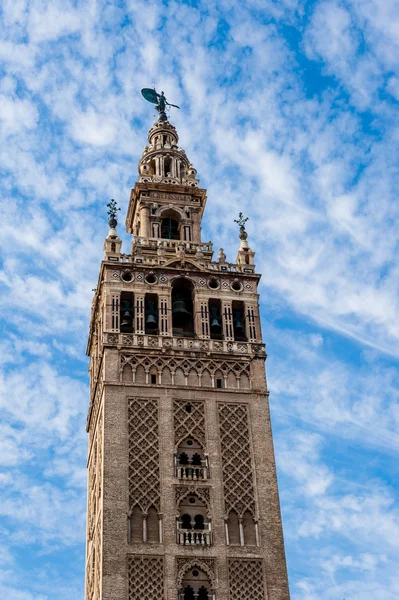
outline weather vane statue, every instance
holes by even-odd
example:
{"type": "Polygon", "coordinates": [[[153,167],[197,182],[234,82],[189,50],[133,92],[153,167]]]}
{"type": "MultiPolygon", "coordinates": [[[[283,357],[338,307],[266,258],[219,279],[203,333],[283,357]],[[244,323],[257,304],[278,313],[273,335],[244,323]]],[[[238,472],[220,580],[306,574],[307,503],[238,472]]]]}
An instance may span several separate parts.
{"type": "Polygon", "coordinates": [[[240,239],[245,240],[247,239],[248,235],[245,229],[245,225],[246,223],[249,219],[248,217],[244,217],[242,212],[240,212],[238,216],[238,218],[233,221],[238,224],[240,229],[239,236],[240,239]]]}
{"type": "Polygon", "coordinates": [[[156,105],[155,107],[159,114],[159,121],[166,121],[167,119],[166,110],[166,106],[174,107],[179,109],[180,107],[176,105],[168,103],[166,99],[162,90],[161,94],[157,93],[155,89],[147,88],[142,88],[141,92],[144,98],[148,101],[156,105]]]}
{"type": "Polygon", "coordinates": [[[108,209],[108,213],[107,213],[109,217],[108,223],[111,228],[115,228],[117,225],[117,211],[121,210],[117,205],[116,201],[112,198],[109,203],[107,205],[108,209]]]}

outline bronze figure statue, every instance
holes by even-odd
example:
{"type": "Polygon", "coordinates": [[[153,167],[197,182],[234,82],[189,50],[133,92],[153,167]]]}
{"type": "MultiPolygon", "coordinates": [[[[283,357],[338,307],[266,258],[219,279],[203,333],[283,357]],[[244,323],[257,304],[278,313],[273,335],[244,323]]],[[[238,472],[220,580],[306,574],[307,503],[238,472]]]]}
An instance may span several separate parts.
{"type": "Polygon", "coordinates": [[[156,105],[155,107],[159,114],[159,120],[163,121],[167,120],[166,110],[166,106],[174,107],[180,109],[180,107],[176,105],[167,102],[166,98],[162,90],[161,94],[157,93],[155,89],[147,88],[142,88],[141,92],[144,98],[148,101],[156,105]]]}

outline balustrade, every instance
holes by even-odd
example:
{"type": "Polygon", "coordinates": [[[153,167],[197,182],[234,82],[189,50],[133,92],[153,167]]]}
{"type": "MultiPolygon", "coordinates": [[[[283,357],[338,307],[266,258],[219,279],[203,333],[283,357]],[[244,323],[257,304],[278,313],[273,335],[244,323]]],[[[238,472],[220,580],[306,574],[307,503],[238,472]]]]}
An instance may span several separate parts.
{"type": "Polygon", "coordinates": [[[178,543],[181,545],[193,545],[210,546],[212,542],[211,532],[209,529],[199,530],[189,529],[185,529],[181,528],[181,523],[178,523],[178,543]]]}
{"type": "MultiPolygon", "coordinates": [[[[179,600],[186,600],[187,596],[185,596],[184,592],[180,592],[179,595],[179,600]]],[[[212,594],[208,593],[208,600],[216,600],[216,594],[212,594]]],[[[193,595],[194,600],[198,600],[199,597],[200,599],[204,596],[200,596],[198,592],[194,592],[194,597],[193,595]]]]}
{"type": "MultiPolygon", "coordinates": [[[[216,595],[212,593],[208,593],[207,599],[210,600],[216,600],[216,595]]],[[[184,592],[180,592],[178,598],[178,600],[186,600],[186,597],[184,592]]],[[[194,592],[193,598],[196,600],[201,599],[201,597],[198,592],[194,592]]]]}
{"type": "Polygon", "coordinates": [[[202,461],[202,465],[198,466],[189,464],[178,464],[176,467],[176,475],[179,479],[184,480],[191,481],[204,480],[208,479],[208,472],[206,461],[202,461]]]}

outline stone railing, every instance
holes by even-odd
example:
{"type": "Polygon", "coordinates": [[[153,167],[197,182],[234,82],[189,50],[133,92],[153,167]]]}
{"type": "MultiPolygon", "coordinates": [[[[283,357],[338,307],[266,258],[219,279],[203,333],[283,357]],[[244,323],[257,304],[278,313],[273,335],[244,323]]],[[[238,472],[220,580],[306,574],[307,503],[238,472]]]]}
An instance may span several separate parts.
{"type": "Polygon", "coordinates": [[[264,356],[266,352],[266,345],[259,343],[237,342],[221,340],[216,340],[192,338],[185,338],[139,334],[112,333],[108,332],[103,334],[103,343],[106,345],[112,345],[122,347],[128,347],[157,349],[163,352],[171,350],[187,350],[191,352],[222,353],[237,355],[249,354],[253,355],[264,356]]]}
{"type": "Polygon", "coordinates": [[[191,481],[206,480],[208,477],[208,470],[206,464],[204,464],[201,466],[197,466],[188,464],[186,465],[178,464],[176,467],[176,477],[182,480],[187,481],[191,481]]]}
{"type": "MultiPolygon", "coordinates": [[[[216,595],[208,592],[207,600],[216,600],[216,595]]],[[[185,596],[184,592],[180,592],[178,598],[178,600],[186,600],[186,596],[185,596]]],[[[200,595],[196,592],[195,591],[193,596],[191,596],[189,597],[195,599],[193,600],[198,600],[199,596],[200,595]]]]}
{"type": "MultiPolygon", "coordinates": [[[[210,256],[205,255],[213,251],[209,249],[212,245],[211,243],[203,244],[195,244],[191,242],[181,242],[178,240],[164,240],[168,243],[178,243],[184,245],[185,257],[196,260],[200,265],[212,272],[241,273],[255,273],[255,265],[239,265],[235,263],[222,263],[210,261],[210,256]],[[197,259],[195,255],[198,249],[205,254],[204,259],[197,259]],[[186,245],[190,248],[187,250],[186,245]],[[201,249],[205,246],[205,250],[201,249]]],[[[162,266],[175,255],[175,247],[169,247],[163,254],[151,255],[147,255],[141,251],[131,255],[124,254],[108,256],[107,260],[113,263],[132,264],[139,264],[145,266],[162,266]],[[174,252],[171,255],[172,248],[174,252]]],[[[157,249],[156,240],[149,240],[149,242],[155,242],[155,245],[139,246],[140,249],[157,249]]]]}
{"type": "Polygon", "coordinates": [[[177,536],[179,545],[191,545],[210,546],[212,543],[212,535],[209,529],[198,530],[192,529],[185,529],[181,528],[181,523],[178,523],[177,536]]]}
{"type": "Polygon", "coordinates": [[[213,253],[213,243],[211,242],[196,243],[184,240],[175,240],[154,238],[136,237],[134,239],[136,247],[147,248],[155,250],[161,249],[167,252],[171,251],[175,252],[177,246],[183,247],[186,253],[195,253],[199,251],[206,253],[213,253]]]}

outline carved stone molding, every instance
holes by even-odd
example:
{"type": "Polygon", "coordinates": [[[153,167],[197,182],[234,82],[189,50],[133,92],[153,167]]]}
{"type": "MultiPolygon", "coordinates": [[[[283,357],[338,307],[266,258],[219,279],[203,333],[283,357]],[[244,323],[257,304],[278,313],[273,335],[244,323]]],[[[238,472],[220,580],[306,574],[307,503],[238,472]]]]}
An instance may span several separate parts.
{"type": "Polygon", "coordinates": [[[204,558],[180,558],[176,558],[177,584],[179,590],[182,586],[182,583],[185,575],[190,569],[197,568],[203,571],[208,577],[212,588],[215,588],[216,579],[215,572],[215,563],[214,559],[204,558]]]}

